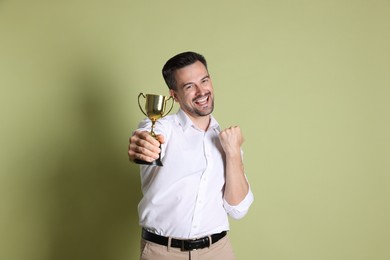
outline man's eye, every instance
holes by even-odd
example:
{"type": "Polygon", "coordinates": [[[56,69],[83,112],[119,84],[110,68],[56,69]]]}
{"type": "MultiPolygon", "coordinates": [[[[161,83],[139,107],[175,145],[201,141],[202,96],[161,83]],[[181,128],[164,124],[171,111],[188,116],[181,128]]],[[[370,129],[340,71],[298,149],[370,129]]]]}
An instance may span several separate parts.
{"type": "Polygon", "coordinates": [[[188,89],[192,88],[192,86],[194,85],[191,84],[187,85],[183,88],[188,89]]]}

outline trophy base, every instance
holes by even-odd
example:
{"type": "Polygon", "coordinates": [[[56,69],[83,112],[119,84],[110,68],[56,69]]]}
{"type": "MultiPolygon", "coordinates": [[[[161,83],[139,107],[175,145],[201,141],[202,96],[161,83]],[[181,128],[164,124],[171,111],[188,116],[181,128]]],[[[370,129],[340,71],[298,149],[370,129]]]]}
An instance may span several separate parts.
{"type": "Polygon", "coordinates": [[[153,166],[163,166],[163,165],[160,159],[159,158],[151,162],[149,162],[145,161],[136,159],[136,160],[133,161],[137,164],[141,164],[153,166]]]}

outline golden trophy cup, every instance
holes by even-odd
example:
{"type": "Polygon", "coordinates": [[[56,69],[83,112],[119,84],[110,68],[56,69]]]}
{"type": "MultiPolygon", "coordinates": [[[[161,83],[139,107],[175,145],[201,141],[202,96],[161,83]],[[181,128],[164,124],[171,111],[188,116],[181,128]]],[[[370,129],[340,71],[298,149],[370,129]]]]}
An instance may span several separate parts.
{"type": "MultiPolygon", "coordinates": [[[[148,94],[140,93],[138,96],[138,103],[139,107],[143,114],[149,118],[152,123],[150,135],[156,139],[156,135],[154,131],[156,121],[161,118],[167,115],[173,108],[174,100],[172,96],[169,97],[161,95],[148,94]],[[145,112],[140,103],[140,98],[141,96],[146,99],[145,104],[145,112]],[[172,105],[166,113],[166,102],[172,98],[172,105]]],[[[133,161],[138,164],[142,164],[158,166],[163,166],[161,159],[161,153],[159,158],[151,162],[143,161],[137,159],[133,161]]]]}

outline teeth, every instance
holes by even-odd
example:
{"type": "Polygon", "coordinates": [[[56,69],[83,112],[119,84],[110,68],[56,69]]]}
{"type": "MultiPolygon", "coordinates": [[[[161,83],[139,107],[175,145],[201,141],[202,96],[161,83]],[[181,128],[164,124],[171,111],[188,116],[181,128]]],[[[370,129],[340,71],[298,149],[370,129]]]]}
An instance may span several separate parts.
{"type": "Polygon", "coordinates": [[[206,98],[199,99],[195,102],[199,103],[205,103],[206,102],[208,97],[204,97],[206,98]]]}

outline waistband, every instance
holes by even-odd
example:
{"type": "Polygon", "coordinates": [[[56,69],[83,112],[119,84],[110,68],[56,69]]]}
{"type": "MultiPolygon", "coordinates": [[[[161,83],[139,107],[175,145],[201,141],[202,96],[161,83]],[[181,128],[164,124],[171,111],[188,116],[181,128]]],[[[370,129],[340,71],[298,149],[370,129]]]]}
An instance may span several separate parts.
{"type": "MultiPolygon", "coordinates": [[[[200,249],[207,247],[217,242],[221,239],[227,235],[227,231],[223,231],[223,232],[206,236],[202,238],[192,239],[179,239],[171,238],[171,247],[175,248],[179,248],[183,251],[190,251],[200,249]],[[210,240],[211,237],[211,242],[210,240]]],[[[142,238],[148,241],[156,243],[164,246],[168,246],[169,241],[168,237],[158,235],[150,232],[143,228],[142,231],[142,238]]]]}

